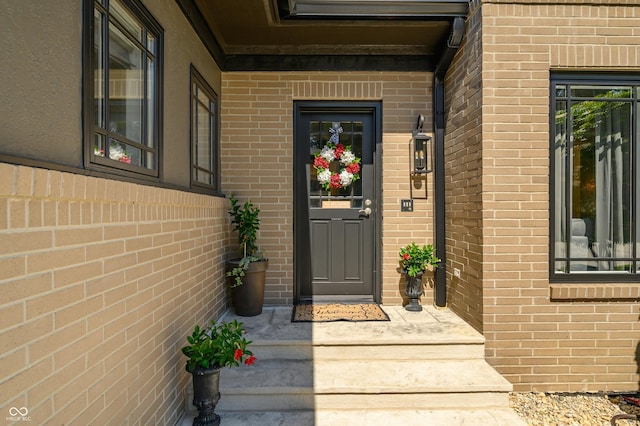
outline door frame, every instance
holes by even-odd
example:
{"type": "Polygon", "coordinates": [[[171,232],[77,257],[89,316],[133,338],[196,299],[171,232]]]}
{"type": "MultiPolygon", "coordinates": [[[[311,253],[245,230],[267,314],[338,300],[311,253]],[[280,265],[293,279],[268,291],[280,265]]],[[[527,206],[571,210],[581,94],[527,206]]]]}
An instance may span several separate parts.
{"type": "Polygon", "coordinates": [[[293,303],[301,303],[300,283],[304,280],[310,280],[311,265],[310,252],[303,253],[303,248],[308,246],[309,232],[309,213],[307,187],[306,174],[299,169],[307,166],[297,161],[298,157],[308,150],[307,143],[302,144],[298,143],[298,138],[302,135],[297,134],[299,116],[304,113],[363,113],[370,114],[373,120],[374,133],[373,150],[374,187],[373,191],[375,195],[374,203],[375,213],[374,219],[373,299],[374,303],[381,303],[382,283],[381,277],[382,235],[382,204],[381,199],[382,177],[382,101],[293,101],[293,237],[293,267],[294,271],[293,296],[293,303]]]}

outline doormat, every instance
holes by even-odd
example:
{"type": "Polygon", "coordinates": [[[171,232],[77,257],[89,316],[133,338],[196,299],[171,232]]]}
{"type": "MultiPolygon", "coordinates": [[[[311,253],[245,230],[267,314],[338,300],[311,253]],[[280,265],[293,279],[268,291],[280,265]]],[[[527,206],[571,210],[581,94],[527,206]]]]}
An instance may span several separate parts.
{"type": "Polygon", "coordinates": [[[343,321],[389,321],[389,318],[379,305],[375,304],[300,304],[294,306],[292,318],[292,322],[320,322],[343,321]]]}

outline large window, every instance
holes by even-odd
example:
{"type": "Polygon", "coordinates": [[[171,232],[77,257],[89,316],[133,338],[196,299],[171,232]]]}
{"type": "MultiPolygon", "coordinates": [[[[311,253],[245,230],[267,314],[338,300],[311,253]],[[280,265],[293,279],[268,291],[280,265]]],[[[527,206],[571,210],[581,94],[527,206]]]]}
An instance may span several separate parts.
{"type": "Polygon", "coordinates": [[[607,281],[638,280],[640,268],[640,227],[638,223],[640,207],[640,177],[639,168],[640,118],[638,100],[640,96],[640,79],[627,76],[583,76],[553,75],[551,82],[551,150],[551,203],[552,207],[551,252],[551,279],[556,281],[573,279],[607,281]]]}
{"type": "Polygon", "coordinates": [[[85,38],[91,47],[85,47],[85,139],[86,158],[92,167],[106,167],[155,177],[159,177],[159,163],[161,102],[162,28],[138,0],[86,0],[86,5],[85,38]]]}
{"type": "Polygon", "coordinates": [[[194,187],[198,187],[215,192],[218,187],[218,178],[219,172],[217,145],[217,96],[201,75],[192,66],[191,73],[191,137],[192,167],[191,182],[194,187]]]}

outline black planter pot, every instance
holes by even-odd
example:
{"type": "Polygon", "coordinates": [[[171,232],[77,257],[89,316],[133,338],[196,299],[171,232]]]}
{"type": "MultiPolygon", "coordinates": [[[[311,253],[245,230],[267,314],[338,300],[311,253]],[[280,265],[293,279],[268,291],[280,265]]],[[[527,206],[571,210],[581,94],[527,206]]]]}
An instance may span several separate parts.
{"type": "MultiPolygon", "coordinates": [[[[263,261],[253,262],[249,264],[249,269],[245,271],[245,276],[241,278],[244,284],[231,288],[232,297],[232,301],[235,313],[240,316],[256,316],[261,314],[264,300],[265,284],[265,276],[268,265],[268,259],[263,261]]],[[[231,268],[238,267],[240,259],[234,259],[229,262],[231,268]]]]}
{"type": "Polygon", "coordinates": [[[220,417],[214,411],[217,404],[220,398],[219,387],[219,378],[220,368],[197,368],[191,372],[193,381],[193,389],[194,395],[193,404],[198,409],[199,413],[193,422],[193,426],[216,426],[220,425],[220,417]]]}
{"type": "Polygon", "coordinates": [[[418,312],[422,311],[422,307],[419,302],[419,297],[423,294],[422,277],[424,272],[420,272],[414,277],[409,276],[405,270],[403,270],[403,274],[405,278],[405,294],[409,300],[408,304],[404,307],[407,311],[418,312]]]}

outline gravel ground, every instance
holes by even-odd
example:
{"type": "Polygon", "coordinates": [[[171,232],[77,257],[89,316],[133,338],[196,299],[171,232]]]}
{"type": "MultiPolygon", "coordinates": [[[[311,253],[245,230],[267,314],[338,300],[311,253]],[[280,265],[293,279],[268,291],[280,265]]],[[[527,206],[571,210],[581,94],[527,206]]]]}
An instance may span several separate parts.
{"type": "MultiPolygon", "coordinates": [[[[611,426],[611,418],[617,414],[624,413],[640,415],[640,408],[625,403],[618,395],[612,394],[574,393],[561,394],[549,393],[512,393],[510,396],[511,406],[517,414],[525,420],[529,426],[611,426]]],[[[640,420],[616,420],[616,426],[640,426],[640,420]]]]}

